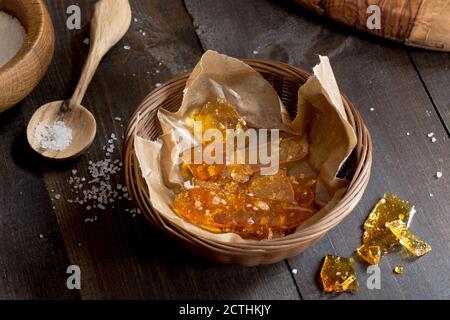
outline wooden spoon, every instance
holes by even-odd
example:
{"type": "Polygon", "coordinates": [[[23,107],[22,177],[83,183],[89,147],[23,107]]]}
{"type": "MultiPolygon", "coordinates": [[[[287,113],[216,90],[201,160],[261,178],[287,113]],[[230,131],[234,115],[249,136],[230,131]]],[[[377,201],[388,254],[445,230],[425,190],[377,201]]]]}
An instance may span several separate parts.
{"type": "Polygon", "coordinates": [[[42,106],[36,110],[29,123],[27,129],[27,138],[30,145],[35,151],[47,158],[60,160],[73,158],[79,155],[91,145],[96,135],[96,122],[92,114],[85,108],[81,104],[89,84],[101,60],[108,51],[122,38],[129,28],[131,21],[131,10],[128,0],[101,0],[96,3],[93,17],[91,21],[90,44],[90,48],[87,60],[83,68],[82,74],[71,100],[51,102],[42,106]],[[72,141],[70,145],[62,151],[46,149],[42,147],[40,142],[35,137],[35,132],[36,128],[40,123],[46,126],[51,126],[57,121],[63,121],[66,127],[72,129],[72,141]]]}

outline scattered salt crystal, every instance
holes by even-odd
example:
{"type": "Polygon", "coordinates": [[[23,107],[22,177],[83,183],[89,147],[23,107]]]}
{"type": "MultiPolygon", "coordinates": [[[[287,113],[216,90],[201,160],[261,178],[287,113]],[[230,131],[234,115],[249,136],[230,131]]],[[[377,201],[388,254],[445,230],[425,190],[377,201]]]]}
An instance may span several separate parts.
{"type": "MultiPolygon", "coordinates": [[[[67,180],[74,195],[73,199],[67,200],[68,203],[75,203],[80,205],[84,205],[85,210],[90,211],[95,209],[104,210],[113,207],[116,201],[124,199],[131,200],[126,187],[117,181],[117,177],[121,170],[123,163],[118,159],[111,158],[115,155],[115,143],[118,139],[113,132],[107,140],[107,144],[104,148],[106,157],[97,161],[89,160],[87,168],[88,176],[84,177],[79,175],[79,171],[75,169],[71,171],[72,175],[67,180]],[[106,153],[107,149],[111,152],[106,153]]],[[[141,214],[140,210],[136,209],[129,210],[124,210],[133,214],[141,214]]],[[[85,219],[86,222],[92,222],[98,219],[97,217],[85,219]]]]}
{"type": "Polygon", "coordinates": [[[253,55],[255,55],[259,54],[259,51],[257,50],[253,50],[252,54],[253,52],[253,55]]]}
{"type": "Polygon", "coordinates": [[[78,246],[81,247],[83,245],[80,243],[78,243],[78,246]]]}
{"type": "Polygon", "coordinates": [[[430,193],[429,195],[430,197],[434,197],[433,193],[430,193]]]}
{"type": "Polygon", "coordinates": [[[90,40],[87,36],[83,41],[84,44],[89,45],[90,41],[90,40]]]}
{"type": "Polygon", "coordinates": [[[159,83],[156,83],[155,86],[157,88],[161,86],[163,84],[159,83]]]}
{"type": "Polygon", "coordinates": [[[253,225],[254,223],[254,219],[253,221],[252,217],[250,217],[247,222],[249,223],[247,224],[253,225]]]}
{"type": "Polygon", "coordinates": [[[375,111],[375,108],[371,107],[369,110],[372,112],[375,111]]]}
{"type": "Polygon", "coordinates": [[[56,151],[62,151],[66,149],[71,144],[72,140],[72,129],[66,127],[64,121],[55,121],[51,126],[46,125],[41,122],[36,126],[34,133],[34,137],[43,149],[51,150],[56,151]]]}
{"type": "Polygon", "coordinates": [[[407,132],[406,135],[409,136],[410,136],[410,132],[407,132]]]}
{"type": "Polygon", "coordinates": [[[43,233],[42,235],[41,233],[39,236],[40,239],[43,239],[44,237],[43,233]]]}
{"type": "Polygon", "coordinates": [[[440,171],[439,171],[437,172],[436,173],[436,178],[438,178],[438,179],[442,177],[443,175],[444,174],[440,171]]]}
{"type": "Polygon", "coordinates": [[[60,200],[61,199],[61,195],[59,194],[55,194],[54,197],[56,200],[60,200]]]}
{"type": "Polygon", "coordinates": [[[434,136],[434,132],[431,132],[426,135],[430,138],[434,136]]]}
{"type": "Polygon", "coordinates": [[[297,274],[298,270],[296,269],[292,269],[292,272],[293,274],[297,274]]]}
{"type": "Polygon", "coordinates": [[[118,117],[113,118],[117,121],[121,121],[122,119],[119,117],[118,117]]]}
{"type": "Polygon", "coordinates": [[[0,67],[1,67],[10,61],[15,56],[22,46],[26,35],[26,32],[24,28],[16,18],[10,15],[3,11],[0,11],[0,38],[2,39],[0,49],[0,67]]]}
{"type": "Polygon", "coordinates": [[[123,48],[126,50],[130,50],[131,48],[131,46],[127,45],[126,44],[123,48]]]}
{"type": "Polygon", "coordinates": [[[133,22],[138,22],[138,19],[136,18],[132,19],[135,21],[133,22]]]}
{"type": "Polygon", "coordinates": [[[434,143],[438,140],[434,137],[432,137],[431,140],[432,143],[434,143]]]}

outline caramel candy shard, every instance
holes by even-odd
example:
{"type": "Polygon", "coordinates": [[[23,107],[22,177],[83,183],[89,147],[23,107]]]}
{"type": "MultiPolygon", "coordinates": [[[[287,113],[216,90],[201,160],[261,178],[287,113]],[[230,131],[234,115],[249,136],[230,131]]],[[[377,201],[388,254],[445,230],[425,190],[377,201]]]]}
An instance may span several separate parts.
{"type": "Polygon", "coordinates": [[[176,195],[173,204],[174,211],[186,220],[209,230],[219,230],[223,232],[232,232],[260,239],[269,239],[275,236],[283,236],[287,233],[291,232],[313,214],[313,210],[301,207],[295,204],[279,201],[259,198],[249,195],[245,188],[241,188],[234,182],[229,182],[225,184],[201,181],[200,184],[188,189],[184,189],[176,195]]]}
{"type": "Polygon", "coordinates": [[[276,174],[270,175],[263,175],[254,177],[250,182],[249,188],[249,192],[256,197],[265,199],[276,200],[291,203],[295,203],[295,195],[293,187],[289,178],[286,173],[286,170],[280,169],[276,174]]]}
{"type": "Polygon", "coordinates": [[[386,227],[386,223],[397,220],[401,220],[408,226],[415,212],[414,207],[406,201],[399,198],[393,195],[385,194],[383,198],[378,202],[369,215],[368,219],[365,221],[364,226],[363,244],[370,245],[376,245],[380,246],[382,254],[387,253],[399,243],[396,238],[386,227]]]}
{"type": "Polygon", "coordinates": [[[432,250],[431,246],[423,241],[407,228],[406,224],[401,220],[397,220],[386,223],[386,226],[395,237],[399,240],[400,244],[407,248],[411,253],[418,257],[423,255],[432,250]]]}
{"type": "Polygon", "coordinates": [[[357,248],[357,252],[360,258],[364,260],[368,263],[372,265],[377,265],[380,263],[382,255],[380,246],[376,245],[368,245],[364,244],[357,248]]]}
{"type": "Polygon", "coordinates": [[[402,274],[404,271],[404,267],[402,266],[397,266],[394,268],[394,272],[397,274],[402,274]]]}
{"type": "Polygon", "coordinates": [[[327,292],[332,292],[339,293],[347,291],[356,291],[359,289],[359,285],[356,276],[355,270],[353,264],[353,259],[349,258],[338,257],[338,256],[327,255],[325,258],[321,269],[320,276],[324,291],[327,292]]]}
{"type": "Polygon", "coordinates": [[[280,138],[279,149],[279,159],[281,164],[284,164],[303,159],[307,155],[309,151],[309,145],[307,139],[305,135],[301,136],[292,136],[285,138],[280,138]]]}
{"type": "Polygon", "coordinates": [[[295,200],[300,206],[308,207],[312,207],[314,203],[315,197],[315,189],[317,181],[317,177],[303,176],[289,176],[290,181],[294,190],[294,194],[295,200]]]}
{"type": "Polygon", "coordinates": [[[197,114],[194,114],[193,119],[198,122],[201,122],[203,132],[209,129],[218,129],[224,132],[228,129],[246,129],[245,122],[238,114],[233,106],[225,101],[219,99],[215,102],[209,102],[203,106],[197,114]]]}

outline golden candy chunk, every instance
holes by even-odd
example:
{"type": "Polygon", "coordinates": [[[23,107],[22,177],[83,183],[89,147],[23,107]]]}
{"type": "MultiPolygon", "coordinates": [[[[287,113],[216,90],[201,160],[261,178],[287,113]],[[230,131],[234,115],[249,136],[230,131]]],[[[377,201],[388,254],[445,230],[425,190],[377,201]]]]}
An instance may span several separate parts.
{"type": "Polygon", "coordinates": [[[360,258],[364,260],[368,263],[372,265],[377,265],[380,263],[382,255],[380,246],[376,245],[368,245],[364,244],[357,248],[357,252],[360,258]]]}
{"type": "Polygon", "coordinates": [[[414,207],[406,201],[399,198],[393,195],[385,194],[383,198],[378,202],[369,215],[368,219],[365,221],[364,226],[363,244],[370,245],[376,245],[380,246],[382,254],[389,252],[394,247],[399,244],[396,238],[386,227],[386,223],[400,219],[408,226],[415,212],[414,207]]]}
{"type": "Polygon", "coordinates": [[[317,181],[317,177],[301,176],[300,177],[294,176],[289,176],[290,181],[294,190],[294,194],[295,200],[300,206],[309,207],[313,206],[315,198],[315,189],[317,181]]]}
{"type": "Polygon", "coordinates": [[[281,236],[291,232],[314,213],[311,209],[301,207],[297,205],[275,200],[261,199],[247,194],[246,189],[236,188],[237,183],[231,182],[223,184],[202,181],[199,185],[189,189],[184,189],[176,195],[173,204],[174,211],[186,220],[209,230],[217,229],[223,232],[232,232],[260,239],[269,239],[275,236],[281,236]]]}
{"type": "Polygon", "coordinates": [[[404,272],[404,268],[401,266],[397,266],[394,268],[394,272],[397,274],[402,274],[404,272]]]}
{"type": "Polygon", "coordinates": [[[350,258],[344,258],[336,256],[327,255],[324,260],[320,273],[320,276],[324,292],[330,292],[339,293],[347,291],[356,291],[359,289],[359,285],[356,276],[355,270],[353,264],[353,260],[350,258]]]}
{"type": "Polygon", "coordinates": [[[193,115],[194,121],[201,122],[203,132],[209,129],[218,129],[224,132],[228,129],[245,129],[245,121],[241,118],[232,105],[224,101],[218,99],[216,102],[209,102],[202,107],[198,113],[193,115]]]}
{"type": "Polygon", "coordinates": [[[290,180],[286,174],[286,170],[280,169],[276,174],[272,175],[268,175],[256,176],[250,181],[249,190],[250,193],[259,198],[282,201],[290,203],[295,203],[295,195],[294,190],[291,184],[290,180]]]}
{"type": "Polygon", "coordinates": [[[423,241],[419,238],[407,228],[406,224],[401,220],[397,220],[386,223],[386,226],[395,237],[399,240],[400,244],[407,248],[410,252],[416,256],[421,256],[432,250],[431,246],[423,241]]]}
{"type": "Polygon", "coordinates": [[[279,149],[279,159],[281,164],[284,164],[303,159],[307,155],[309,151],[309,147],[306,136],[304,135],[302,136],[292,136],[285,138],[280,138],[279,149]]]}

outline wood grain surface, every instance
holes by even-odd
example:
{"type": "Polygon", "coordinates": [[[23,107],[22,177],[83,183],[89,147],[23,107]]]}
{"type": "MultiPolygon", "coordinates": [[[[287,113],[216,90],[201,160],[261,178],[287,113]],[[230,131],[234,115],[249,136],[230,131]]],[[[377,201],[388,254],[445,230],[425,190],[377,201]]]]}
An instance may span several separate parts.
{"type": "MultiPolygon", "coordinates": [[[[1,166],[0,225],[0,298],[123,299],[191,298],[232,299],[409,299],[450,298],[449,251],[449,162],[450,146],[448,133],[449,117],[449,55],[409,50],[387,43],[351,35],[288,1],[252,0],[243,1],[199,0],[130,0],[133,16],[132,26],[123,40],[107,54],[94,77],[83,104],[93,112],[98,122],[97,137],[88,153],[81,158],[62,164],[47,162],[36,156],[26,144],[25,127],[34,110],[43,103],[69,96],[74,89],[89,48],[82,42],[89,34],[88,24],[95,0],[78,0],[82,13],[82,29],[73,31],[66,29],[66,9],[72,0],[46,1],[55,26],[56,42],[55,58],[44,80],[32,94],[14,108],[0,115],[1,166]],[[104,159],[103,147],[112,133],[122,136],[126,121],[141,101],[156,85],[192,68],[206,48],[239,57],[275,59],[309,69],[318,61],[317,53],[329,56],[341,89],[359,109],[371,132],[374,144],[374,162],[372,178],[365,195],[355,211],[320,241],[299,256],[277,264],[251,268],[221,265],[193,256],[148,223],[141,215],[133,216],[131,202],[122,199],[106,210],[86,211],[84,206],[67,202],[73,196],[68,181],[73,169],[86,176],[89,162],[104,159]],[[394,193],[414,203],[418,212],[411,228],[431,245],[434,251],[419,259],[407,260],[395,252],[384,258],[381,264],[381,290],[368,290],[365,284],[368,275],[364,264],[358,264],[361,290],[356,294],[323,295],[315,281],[323,257],[327,254],[351,255],[360,243],[361,226],[372,206],[384,192],[394,193]],[[80,265],[82,272],[82,290],[73,292],[66,288],[66,268],[71,264],[80,265]],[[395,276],[391,270],[398,264],[405,266],[405,274],[395,276]],[[427,136],[432,131],[438,140],[433,144],[427,136]],[[434,178],[437,171],[443,171],[443,178],[434,178]],[[96,216],[94,223],[84,221],[96,216]]],[[[113,176],[115,183],[121,183],[122,176],[113,176]]],[[[120,159],[120,149],[112,156],[120,159]]]]}

